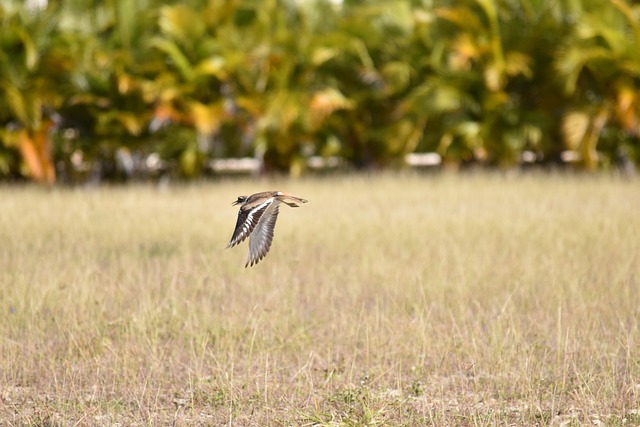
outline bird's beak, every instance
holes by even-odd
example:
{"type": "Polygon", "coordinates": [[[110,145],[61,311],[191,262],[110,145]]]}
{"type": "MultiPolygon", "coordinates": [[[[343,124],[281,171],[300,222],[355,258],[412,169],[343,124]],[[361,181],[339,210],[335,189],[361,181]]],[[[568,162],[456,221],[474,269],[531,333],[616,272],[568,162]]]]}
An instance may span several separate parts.
{"type": "Polygon", "coordinates": [[[235,201],[231,204],[234,206],[240,203],[237,199],[236,201],[235,201]]]}

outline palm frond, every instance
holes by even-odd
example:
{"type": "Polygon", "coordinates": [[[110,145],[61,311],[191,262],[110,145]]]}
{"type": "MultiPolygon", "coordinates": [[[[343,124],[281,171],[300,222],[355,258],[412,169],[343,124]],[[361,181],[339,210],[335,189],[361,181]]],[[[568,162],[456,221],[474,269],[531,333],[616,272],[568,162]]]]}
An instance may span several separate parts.
{"type": "Polygon", "coordinates": [[[178,45],[172,40],[160,37],[154,37],[150,42],[151,46],[165,53],[180,73],[183,79],[187,81],[192,81],[195,75],[193,67],[186,55],[182,51],[178,45]]]}

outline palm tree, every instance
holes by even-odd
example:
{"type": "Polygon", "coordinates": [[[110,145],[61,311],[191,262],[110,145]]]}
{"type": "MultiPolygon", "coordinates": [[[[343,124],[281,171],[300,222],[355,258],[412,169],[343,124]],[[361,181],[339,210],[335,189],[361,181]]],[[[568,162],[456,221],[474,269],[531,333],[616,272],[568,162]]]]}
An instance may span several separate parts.
{"type": "Polygon", "coordinates": [[[620,143],[610,138],[618,138],[616,128],[622,129],[627,139],[634,138],[637,142],[640,132],[640,30],[637,18],[640,14],[640,6],[630,4],[622,0],[615,0],[610,2],[593,1],[580,3],[567,2],[567,10],[579,20],[560,49],[555,65],[562,79],[565,91],[572,101],[563,119],[563,130],[567,146],[580,152],[584,166],[588,169],[595,169],[600,161],[597,149],[599,144],[609,142],[607,156],[611,159],[620,143]]]}
{"type": "Polygon", "coordinates": [[[337,109],[327,116],[322,133],[328,142],[340,141],[339,153],[359,168],[383,166],[393,162],[415,146],[416,133],[409,120],[399,115],[399,105],[409,89],[414,70],[412,52],[408,49],[414,26],[414,22],[410,4],[405,1],[383,2],[346,2],[343,6],[332,9],[334,25],[325,27],[319,52],[323,52],[327,59],[317,71],[325,83],[340,95],[337,109]]]}
{"type": "Polygon", "coordinates": [[[73,66],[73,58],[70,51],[70,44],[58,30],[55,24],[55,12],[49,8],[30,9],[11,3],[0,7],[0,18],[3,30],[0,34],[0,122],[3,126],[0,136],[4,145],[18,148],[25,167],[25,173],[36,181],[52,183],[57,179],[52,156],[51,129],[54,125],[55,111],[63,103],[66,77],[73,66]]]}
{"type": "Polygon", "coordinates": [[[531,50],[546,34],[539,29],[548,23],[549,9],[528,10],[523,2],[497,2],[482,0],[470,0],[463,2],[442,2],[435,9],[422,11],[423,21],[433,23],[428,26],[427,35],[416,39],[415,49],[422,49],[429,60],[421,74],[422,78],[407,97],[402,109],[419,124],[421,116],[426,123],[423,141],[417,148],[436,149],[447,162],[457,164],[462,162],[477,161],[506,166],[517,163],[523,149],[541,151],[543,147],[543,136],[549,133],[549,118],[540,113],[539,99],[527,94],[539,77],[534,73],[546,61],[542,55],[539,63],[531,50]]]}
{"type": "Polygon", "coordinates": [[[202,7],[190,7],[184,4],[163,6],[159,9],[158,30],[149,45],[163,60],[166,65],[158,70],[150,81],[147,92],[154,105],[153,127],[165,126],[164,133],[176,142],[175,135],[180,135],[179,143],[165,144],[161,150],[170,156],[174,153],[178,155],[180,168],[184,175],[193,176],[201,173],[206,157],[215,153],[224,154],[225,148],[218,138],[223,134],[229,139],[237,138],[229,124],[236,117],[240,123],[244,116],[237,108],[238,103],[232,79],[243,57],[240,51],[233,48],[233,40],[238,36],[235,21],[239,6],[213,1],[202,7]]]}
{"type": "Polygon", "coordinates": [[[116,174],[116,156],[127,154],[136,149],[142,149],[149,137],[149,124],[152,118],[151,103],[147,94],[150,78],[165,66],[160,59],[153,56],[147,46],[153,30],[154,16],[154,2],[150,1],[146,4],[129,0],[114,0],[98,3],[88,0],[67,3],[60,11],[59,19],[62,30],[77,42],[76,64],[69,78],[71,88],[59,110],[62,119],[61,130],[58,136],[58,153],[66,175],[70,177],[77,173],[77,165],[73,165],[72,158],[81,158],[96,180],[116,174]]]}

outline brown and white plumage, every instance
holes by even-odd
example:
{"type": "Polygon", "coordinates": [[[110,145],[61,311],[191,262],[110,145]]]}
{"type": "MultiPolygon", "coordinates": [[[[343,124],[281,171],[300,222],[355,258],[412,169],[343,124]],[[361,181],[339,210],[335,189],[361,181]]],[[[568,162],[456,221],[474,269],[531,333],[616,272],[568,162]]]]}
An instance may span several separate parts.
{"type": "Polygon", "coordinates": [[[253,266],[266,256],[271,246],[280,203],[284,203],[292,207],[299,207],[299,203],[307,203],[307,200],[292,195],[288,193],[277,191],[268,191],[254,194],[250,196],[239,196],[233,205],[241,204],[234,232],[227,247],[232,247],[240,243],[250,236],[249,243],[249,251],[245,267],[253,266]]]}

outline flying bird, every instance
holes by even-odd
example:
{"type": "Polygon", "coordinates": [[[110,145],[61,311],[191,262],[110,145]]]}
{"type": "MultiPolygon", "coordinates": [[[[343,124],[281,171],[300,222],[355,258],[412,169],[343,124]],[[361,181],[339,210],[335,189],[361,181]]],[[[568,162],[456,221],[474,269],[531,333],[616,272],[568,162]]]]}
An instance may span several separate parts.
{"type": "Polygon", "coordinates": [[[233,205],[241,205],[233,234],[227,248],[232,247],[240,243],[250,236],[249,243],[249,251],[245,267],[253,266],[266,256],[271,246],[274,234],[274,229],[278,214],[280,203],[284,203],[292,207],[299,207],[299,203],[307,203],[307,200],[297,197],[285,192],[275,191],[268,191],[254,194],[250,196],[239,196],[233,205]]]}

